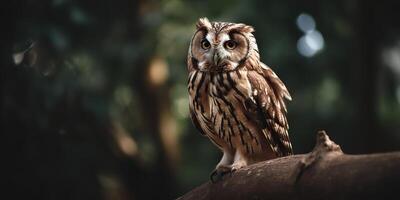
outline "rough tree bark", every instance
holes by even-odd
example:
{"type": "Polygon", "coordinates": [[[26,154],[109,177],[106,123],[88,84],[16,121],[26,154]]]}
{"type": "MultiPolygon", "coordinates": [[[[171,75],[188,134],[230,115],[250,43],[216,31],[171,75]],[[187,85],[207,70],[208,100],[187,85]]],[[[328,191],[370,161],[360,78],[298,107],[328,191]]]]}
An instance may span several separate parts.
{"type": "Polygon", "coordinates": [[[399,199],[398,191],[400,190],[400,152],[363,155],[348,155],[343,153],[338,145],[331,141],[324,131],[320,131],[317,135],[317,140],[316,145],[313,151],[307,154],[290,156],[262,162],[244,168],[224,177],[221,181],[214,183],[208,182],[198,187],[177,199],[179,200],[232,199],[334,199],[399,199]]]}

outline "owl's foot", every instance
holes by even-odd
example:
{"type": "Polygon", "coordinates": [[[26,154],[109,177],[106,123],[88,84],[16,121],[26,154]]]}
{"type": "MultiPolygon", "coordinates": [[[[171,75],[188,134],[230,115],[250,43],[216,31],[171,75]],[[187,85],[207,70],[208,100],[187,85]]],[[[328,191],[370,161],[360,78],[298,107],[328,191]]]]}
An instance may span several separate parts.
{"type": "Polygon", "coordinates": [[[210,175],[210,179],[212,183],[218,182],[218,181],[222,180],[223,176],[232,172],[232,166],[230,165],[219,165],[215,170],[214,169],[210,175]]]}
{"type": "Polygon", "coordinates": [[[246,161],[242,159],[239,159],[234,162],[234,163],[230,165],[222,164],[218,164],[216,168],[210,175],[210,179],[212,183],[222,180],[223,177],[227,174],[231,174],[231,173],[240,169],[248,165],[246,161]]]}
{"type": "Polygon", "coordinates": [[[247,166],[247,162],[243,160],[241,160],[234,162],[231,166],[231,171],[235,171],[240,169],[246,166],[247,166]]]}

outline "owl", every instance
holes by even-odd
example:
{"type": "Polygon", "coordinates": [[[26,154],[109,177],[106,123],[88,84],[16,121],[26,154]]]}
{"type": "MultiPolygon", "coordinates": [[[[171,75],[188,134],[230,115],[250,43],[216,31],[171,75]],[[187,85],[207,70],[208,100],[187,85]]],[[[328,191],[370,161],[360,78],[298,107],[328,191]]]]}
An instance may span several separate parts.
{"type": "Polygon", "coordinates": [[[211,22],[206,18],[200,18],[196,25],[197,30],[192,37],[188,53],[187,65],[189,74],[188,79],[189,107],[191,119],[196,128],[224,153],[211,176],[211,181],[225,174],[237,170],[245,166],[261,161],[289,155],[292,155],[292,148],[288,133],[288,122],[286,116],[286,107],[285,100],[291,100],[291,96],[283,83],[269,67],[260,61],[259,51],[253,34],[254,27],[240,23],[211,22]]]}

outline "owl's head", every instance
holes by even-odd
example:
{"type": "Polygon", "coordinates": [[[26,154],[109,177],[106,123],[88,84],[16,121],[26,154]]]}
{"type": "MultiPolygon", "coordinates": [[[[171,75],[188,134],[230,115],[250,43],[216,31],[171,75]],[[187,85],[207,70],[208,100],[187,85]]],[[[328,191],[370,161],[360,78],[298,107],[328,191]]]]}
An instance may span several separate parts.
{"type": "Polygon", "coordinates": [[[211,72],[233,71],[241,67],[250,56],[254,56],[258,59],[259,58],[257,45],[253,34],[254,30],[253,27],[240,23],[211,22],[206,18],[200,18],[196,25],[197,29],[192,38],[189,49],[188,64],[197,70],[211,72]]]}

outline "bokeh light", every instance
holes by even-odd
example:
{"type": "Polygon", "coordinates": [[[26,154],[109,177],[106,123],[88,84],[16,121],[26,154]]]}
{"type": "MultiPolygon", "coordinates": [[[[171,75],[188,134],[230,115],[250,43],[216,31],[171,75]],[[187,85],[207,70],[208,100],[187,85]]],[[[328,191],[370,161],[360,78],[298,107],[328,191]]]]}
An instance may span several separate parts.
{"type": "Polygon", "coordinates": [[[314,18],[310,15],[305,13],[302,13],[297,17],[296,22],[299,29],[301,30],[305,33],[315,30],[316,25],[315,22],[314,18]]]}
{"type": "Polygon", "coordinates": [[[304,36],[300,37],[297,43],[297,48],[299,53],[303,56],[307,57],[311,57],[323,49],[324,45],[324,39],[322,35],[319,31],[316,30],[315,20],[312,16],[308,14],[302,13],[297,17],[296,22],[299,29],[304,32],[304,36]]]}

